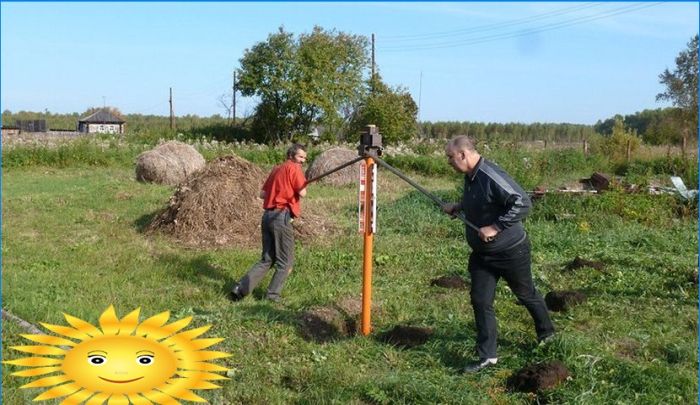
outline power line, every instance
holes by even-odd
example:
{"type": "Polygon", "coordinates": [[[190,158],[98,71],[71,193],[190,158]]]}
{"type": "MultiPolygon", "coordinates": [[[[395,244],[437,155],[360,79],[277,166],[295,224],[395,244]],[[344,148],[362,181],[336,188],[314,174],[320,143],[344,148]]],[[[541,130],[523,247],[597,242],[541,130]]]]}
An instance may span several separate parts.
{"type": "Polygon", "coordinates": [[[574,18],[567,20],[549,24],[536,28],[514,32],[513,31],[504,33],[484,36],[459,41],[445,42],[441,42],[430,44],[425,44],[398,46],[382,48],[383,52],[400,52],[437,49],[458,47],[472,45],[487,42],[524,36],[567,27],[583,23],[610,17],[651,7],[658,5],[663,3],[644,3],[619,8],[587,16],[574,18]]]}
{"type": "Polygon", "coordinates": [[[492,31],[496,29],[512,26],[524,24],[532,22],[587,9],[587,8],[598,7],[605,3],[586,3],[584,4],[566,8],[549,12],[503,22],[478,26],[474,27],[455,30],[432,33],[394,36],[387,36],[383,38],[383,42],[401,42],[419,40],[424,40],[462,35],[467,33],[471,34],[486,31],[492,31]]]}

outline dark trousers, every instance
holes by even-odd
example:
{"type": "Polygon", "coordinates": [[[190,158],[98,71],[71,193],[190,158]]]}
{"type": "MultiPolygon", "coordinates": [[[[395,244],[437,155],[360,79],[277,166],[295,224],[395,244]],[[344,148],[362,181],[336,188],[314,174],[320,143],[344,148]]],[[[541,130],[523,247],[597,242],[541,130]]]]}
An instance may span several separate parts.
{"type": "Polygon", "coordinates": [[[294,234],[289,211],[282,211],[266,210],[263,215],[261,223],[262,233],[262,257],[239,282],[240,294],[247,295],[253,291],[274,264],[276,270],[268,288],[267,297],[279,297],[284,283],[292,269],[294,258],[294,234]]]}
{"type": "Polygon", "coordinates": [[[469,259],[469,271],[471,275],[471,302],[473,307],[477,332],[477,351],[480,358],[497,358],[497,324],[493,304],[495,296],[496,285],[501,276],[505,279],[510,289],[527,309],[534,320],[537,337],[541,339],[554,333],[554,328],[549,316],[546,305],[542,297],[535,289],[531,273],[531,247],[527,237],[523,242],[505,251],[488,255],[483,255],[473,252],[469,259]]]}

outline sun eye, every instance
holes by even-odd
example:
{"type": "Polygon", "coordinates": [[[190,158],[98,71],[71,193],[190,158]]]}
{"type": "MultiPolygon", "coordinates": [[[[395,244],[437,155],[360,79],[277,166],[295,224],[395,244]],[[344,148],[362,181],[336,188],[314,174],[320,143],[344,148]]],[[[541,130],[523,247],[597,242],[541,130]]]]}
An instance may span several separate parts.
{"type": "Polygon", "coordinates": [[[89,355],[88,358],[88,363],[95,366],[100,366],[106,363],[107,359],[106,360],[106,356],[100,355],[89,355]]]}
{"type": "Polygon", "coordinates": [[[154,356],[150,355],[139,355],[136,360],[139,365],[147,366],[152,364],[154,360],[154,356]]]}

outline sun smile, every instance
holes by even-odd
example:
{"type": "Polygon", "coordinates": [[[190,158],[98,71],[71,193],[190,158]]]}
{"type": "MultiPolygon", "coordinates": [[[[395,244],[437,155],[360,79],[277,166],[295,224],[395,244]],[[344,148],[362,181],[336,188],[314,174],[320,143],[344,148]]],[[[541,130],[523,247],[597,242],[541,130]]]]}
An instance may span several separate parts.
{"type": "Polygon", "coordinates": [[[113,380],[98,376],[101,379],[108,382],[115,383],[128,383],[136,381],[143,378],[143,376],[136,378],[128,380],[113,380]]]}

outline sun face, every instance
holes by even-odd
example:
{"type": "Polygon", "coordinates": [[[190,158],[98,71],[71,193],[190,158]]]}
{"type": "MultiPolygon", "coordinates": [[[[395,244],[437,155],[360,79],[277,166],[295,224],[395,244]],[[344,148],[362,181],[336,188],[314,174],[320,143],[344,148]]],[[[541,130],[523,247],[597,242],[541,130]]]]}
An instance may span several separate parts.
{"type": "Polygon", "coordinates": [[[117,318],[114,308],[110,306],[99,318],[99,328],[83,320],[64,314],[70,327],[41,323],[45,328],[61,336],[45,335],[21,335],[27,339],[43,345],[16,346],[12,349],[38,355],[4,362],[8,364],[32,367],[12,374],[17,376],[28,377],[52,375],[40,378],[21,387],[30,388],[48,387],[47,391],[34,398],[35,401],[66,397],[62,404],[79,404],[86,401],[91,404],[100,404],[108,400],[109,404],[122,404],[179,403],[177,399],[199,402],[207,402],[192,391],[198,389],[212,389],[220,387],[208,381],[227,379],[216,372],[228,369],[206,361],[230,356],[223,352],[202,350],[224,340],[220,338],[195,339],[209,330],[210,326],[182,331],[191,321],[190,317],[168,324],[169,312],[164,312],[138,323],[139,309],[121,319],[117,318]]]}

